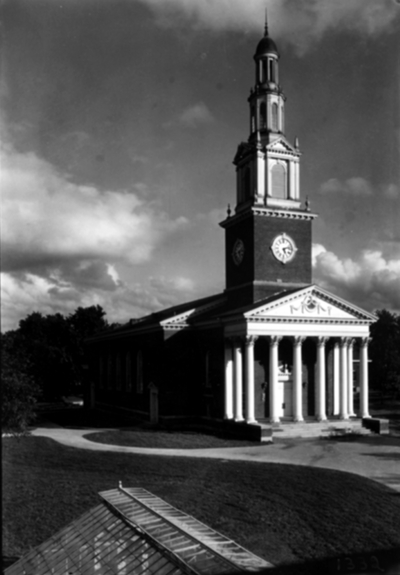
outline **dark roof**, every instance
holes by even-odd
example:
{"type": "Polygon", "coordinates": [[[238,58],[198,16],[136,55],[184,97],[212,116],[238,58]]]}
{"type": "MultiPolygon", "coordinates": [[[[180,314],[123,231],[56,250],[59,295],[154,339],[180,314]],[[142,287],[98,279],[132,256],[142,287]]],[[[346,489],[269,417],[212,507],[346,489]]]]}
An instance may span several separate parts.
{"type": "Polygon", "coordinates": [[[192,300],[188,302],[160,310],[146,316],[129,320],[126,324],[103,331],[85,340],[89,343],[102,339],[106,339],[110,336],[117,335],[122,335],[136,331],[136,329],[159,327],[161,322],[166,319],[173,317],[195,308],[216,304],[220,301],[225,302],[225,294],[217,294],[196,300],[192,300]]]}
{"type": "Polygon", "coordinates": [[[120,488],[99,493],[103,503],[89,511],[41,545],[31,550],[19,560],[3,572],[7,575],[47,575],[51,573],[55,575],[90,573],[113,575],[124,573],[143,573],[157,575],[190,575],[227,574],[263,571],[272,565],[190,516],[182,512],[142,488],[120,488]]]}
{"type": "Polygon", "coordinates": [[[260,41],[257,46],[256,52],[254,57],[256,58],[263,55],[270,54],[275,54],[279,56],[279,53],[276,45],[274,41],[267,35],[260,40],[260,41]]]}

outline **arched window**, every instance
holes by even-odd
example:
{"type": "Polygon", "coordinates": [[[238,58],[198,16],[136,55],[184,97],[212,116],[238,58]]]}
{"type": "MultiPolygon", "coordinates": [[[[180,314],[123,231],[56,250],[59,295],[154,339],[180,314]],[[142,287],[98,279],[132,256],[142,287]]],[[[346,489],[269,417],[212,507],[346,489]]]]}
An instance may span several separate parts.
{"type": "Polygon", "coordinates": [[[278,131],[278,105],[277,103],[273,103],[272,106],[272,130],[277,131],[278,131]]]}
{"type": "Polygon", "coordinates": [[[143,379],[143,356],[142,351],[138,351],[137,355],[136,372],[136,389],[137,393],[143,393],[144,382],[143,379]]]}
{"type": "Polygon", "coordinates": [[[126,391],[130,392],[131,390],[132,392],[132,370],[131,353],[127,351],[125,361],[125,383],[126,391]]]}
{"type": "Polygon", "coordinates": [[[265,102],[262,102],[260,105],[260,128],[261,130],[266,128],[266,106],[265,102]]]}
{"type": "Polygon", "coordinates": [[[279,198],[286,199],[286,170],[282,164],[277,163],[273,167],[271,173],[272,195],[275,198],[279,198]]]}

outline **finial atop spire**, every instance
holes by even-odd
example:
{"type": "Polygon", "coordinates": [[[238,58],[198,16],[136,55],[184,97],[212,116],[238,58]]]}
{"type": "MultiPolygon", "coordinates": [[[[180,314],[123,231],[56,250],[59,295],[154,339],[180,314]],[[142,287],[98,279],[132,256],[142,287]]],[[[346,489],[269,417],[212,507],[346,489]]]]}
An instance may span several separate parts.
{"type": "Polygon", "coordinates": [[[264,33],[264,37],[268,36],[269,31],[268,30],[268,19],[267,10],[267,6],[265,6],[265,22],[264,33]]]}

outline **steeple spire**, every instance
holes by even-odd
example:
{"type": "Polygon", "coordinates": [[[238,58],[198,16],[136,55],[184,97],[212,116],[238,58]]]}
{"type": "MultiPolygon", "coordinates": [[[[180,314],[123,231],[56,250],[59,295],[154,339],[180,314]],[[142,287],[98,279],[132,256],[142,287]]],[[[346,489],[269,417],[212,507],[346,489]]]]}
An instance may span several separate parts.
{"type": "Polygon", "coordinates": [[[269,34],[268,25],[268,21],[267,6],[265,6],[265,20],[264,33],[264,37],[267,37],[269,34]]]}

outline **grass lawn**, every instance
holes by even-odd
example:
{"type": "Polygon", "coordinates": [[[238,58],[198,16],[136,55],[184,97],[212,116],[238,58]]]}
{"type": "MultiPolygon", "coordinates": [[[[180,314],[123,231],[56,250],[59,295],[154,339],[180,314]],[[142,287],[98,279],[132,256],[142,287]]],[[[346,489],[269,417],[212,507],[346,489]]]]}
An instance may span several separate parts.
{"type": "Polygon", "coordinates": [[[62,446],[48,438],[28,437],[3,439],[3,555],[19,556],[31,547],[42,542],[98,502],[98,491],[117,487],[119,479],[126,486],[141,486],[235,540],[255,553],[276,564],[318,559],[345,554],[373,552],[378,549],[392,549],[400,546],[400,495],[370,480],[337,471],[286,465],[202,459],[157,457],[158,456],[92,452],[62,446]]]}
{"type": "Polygon", "coordinates": [[[95,442],[112,445],[158,448],[165,448],[188,449],[245,446],[255,446],[254,442],[237,438],[227,437],[222,434],[217,435],[213,432],[186,430],[169,430],[138,424],[134,428],[129,418],[124,420],[121,416],[104,411],[86,410],[82,408],[68,408],[42,414],[42,420],[47,420],[67,428],[118,428],[88,434],[84,437],[95,442]]]}
{"type": "Polygon", "coordinates": [[[231,438],[218,437],[214,435],[191,431],[165,431],[149,429],[139,429],[125,429],[113,430],[87,434],[85,438],[91,441],[111,445],[156,448],[191,449],[245,446],[255,446],[254,442],[231,438]]]}

